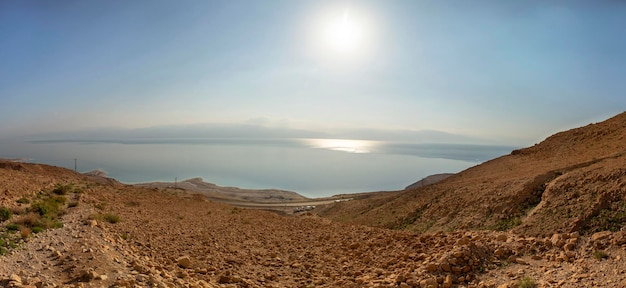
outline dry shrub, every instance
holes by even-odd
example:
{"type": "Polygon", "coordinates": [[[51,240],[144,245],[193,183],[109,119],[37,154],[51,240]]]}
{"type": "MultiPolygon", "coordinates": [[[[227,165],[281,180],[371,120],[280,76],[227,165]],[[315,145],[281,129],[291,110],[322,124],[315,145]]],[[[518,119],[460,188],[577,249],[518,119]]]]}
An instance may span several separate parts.
{"type": "Polygon", "coordinates": [[[20,236],[24,239],[30,237],[31,231],[32,230],[26,227],[20,227],[19,232],[20,232],[20,236]]]}
{"type": "Polygon", "coordinates": [[[21,207],[11,207],[10,209],[14,216],[15,215],[20,215],[24,213],[25,212],[25,208],[21,207]]]}
{"type": "Polygon", "coordinates": [[[29,228],[32,227],[36,226],[38,224],[41,217],[38,213],[32,212],[18,218],[14,223],[19,224],[29,228]]]}

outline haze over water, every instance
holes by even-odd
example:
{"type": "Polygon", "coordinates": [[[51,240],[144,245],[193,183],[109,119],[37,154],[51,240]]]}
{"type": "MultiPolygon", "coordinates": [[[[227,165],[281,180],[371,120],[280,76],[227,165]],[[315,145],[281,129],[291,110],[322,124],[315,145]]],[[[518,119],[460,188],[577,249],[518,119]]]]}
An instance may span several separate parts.
{"type": "Polygon", "coordinates": [[[35,141],[0,145],[3,150],[17,156],[30,158],[32,162],[45,163],[73,169],[76,157],[79,173],[98,169],[106,172],[109,176],[126,183],[182,180],[201,176],[205,181],[219,185],[259,189],[274,188],[294,191],[308,197],[322,197],[345,193],[398,190],[426,176],[437,173],[455,173],[489,159],[510,152],[512,147],[476,145],[416,144],[339,139],[229,139],[198,138],[194,139],[165,139],[110,141],[58,141],[35,141]]]}

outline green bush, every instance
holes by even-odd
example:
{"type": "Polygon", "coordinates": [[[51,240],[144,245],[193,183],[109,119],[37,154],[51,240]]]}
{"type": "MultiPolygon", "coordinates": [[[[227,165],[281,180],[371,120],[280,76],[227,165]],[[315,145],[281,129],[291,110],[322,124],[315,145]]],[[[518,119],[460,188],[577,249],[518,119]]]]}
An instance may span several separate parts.
{"type": "Polygon", "coordinates": [[[109,213],[103,215],[103,219],[108,222],[113,224],[118,223],[121,221],[121,218],[117,215],[109,213]]]}
{"type": "Polygon", "coordinates": [[[36,229],[34,228],[39,227],[43,229],[58,228],[64,227],[63,226],[63,224],[57,220],[44,217],[43,217],[31,228],[36,229]]]}
{"type": "Polygon", "coordinates": [[[7,224],[6,227],[8,231],[18,231],[20,227],[19,225],[14,223],[9,223],[11,224],[7,224]]]}
{"type": "Polygon", "coordinates": [[[58,183],[52,191],[54,194],[61,195],[65,195],[69,193],[73,192],[74,188],[72,184],[67,184],[65,185],[59,184],[58,183]]]}
{"type": "Polygon", "coordinates": [[[500,219],[493,228],[494,230],[499,231],[507,231],[511,229],[520,225],[521,225],[522,221],[520,217],[513,217],[505,219],[500,219]]]}
{"type": "Polygon", "coordinates": [[[98,214],[93,214],[89,215],[88,219],[101,221],[105,221],[112,224],[118,223],[122,221],[121,217],[115,214],[111,213],[106,213],[104,214],[100,213],[96,213],[98,214]]]}
{"type": "Polygon", "coordinates": [[[517,287],[522,288],[533,288],[537,287],[537,285],[535,281],[531,278],[529,276],[525,276],[521,278],[520,278],[517,283],[517,287]]]}
{"type": "Polygon", "coordinates": [[[31,206],[31,210],[37,213],[43,217],[56,218],[60,212],[61,206],[66,203],[66,198],[62,196],[50,196],[39,201],[35,203],[31,206]]]}
{"type": "Polygon", "coordinates": [[[22,204],[28,204],[30,201],[25,197],[23,197],[19,199],[15,202],[22,204]]]}
{"type": "Polygon", "coordinates": [[[608,253],[602,250],[597,250],[595,251],[594,251],[593,255],[595,259],[600,260],[607,258],[608,258],[608,253]]]}
{"type": "Polygon", "coordinates": [[[11,210],[5,207],[0,207],[0,222],[3,222],[8,220],[11,218],[12,214],[11,210]]]}

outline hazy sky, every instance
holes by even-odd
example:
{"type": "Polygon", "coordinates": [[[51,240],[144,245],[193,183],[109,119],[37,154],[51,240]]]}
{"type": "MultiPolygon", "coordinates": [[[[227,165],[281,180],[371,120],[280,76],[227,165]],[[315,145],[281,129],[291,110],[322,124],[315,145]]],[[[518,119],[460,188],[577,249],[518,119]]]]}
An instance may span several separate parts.
{"type": "Polygon", "coordinates": [[[110,127],[134,128],[197,123],[254,123],[272,127],[329,130],[344,128],[438,130],[530,145],[555,132],[601,120],[626,110],[626,1],[303,1],[204,1],[1,1],[0,5],[0,137],[26,133],[110,127]]]}

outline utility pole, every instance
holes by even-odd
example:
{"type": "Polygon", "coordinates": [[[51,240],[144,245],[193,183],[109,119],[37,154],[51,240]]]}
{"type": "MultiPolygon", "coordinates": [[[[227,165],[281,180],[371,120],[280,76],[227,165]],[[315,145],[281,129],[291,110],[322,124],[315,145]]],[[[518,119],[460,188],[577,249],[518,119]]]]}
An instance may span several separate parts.
{"type": "Polygon", "coordinates": [[[175,184],[174,188],[177,189],[177,177],[175,177],[175,184]]]}
{"type": "Polygon", "coordinates": [[[74,158],[74,169],[76,173],[77,171],[77,158],[74,158]]]}

